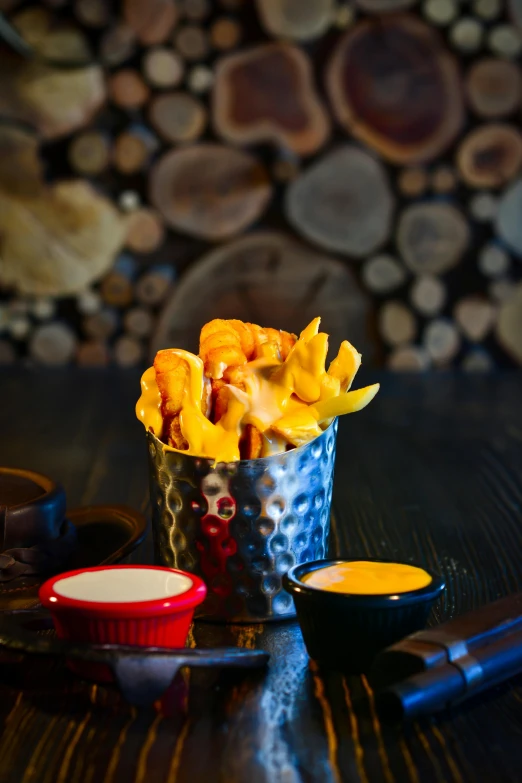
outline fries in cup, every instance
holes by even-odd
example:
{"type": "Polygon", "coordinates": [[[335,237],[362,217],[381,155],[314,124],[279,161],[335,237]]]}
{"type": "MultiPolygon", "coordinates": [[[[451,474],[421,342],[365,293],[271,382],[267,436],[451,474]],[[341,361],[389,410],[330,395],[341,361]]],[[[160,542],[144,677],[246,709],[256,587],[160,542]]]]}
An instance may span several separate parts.
{"type": "Polygon", "coordinates": [[[284,331],[235,320],[216,319],[204,325],[201,331],[198,356],[180,349],[165,349],[157,353],[152,367],[145,372],[141,381],[142,393],[136,406],[137,418],[164,443],[164,448],[224,462],[265,457],[305,444],[321,433],[336,416],[361,410],[372,400],[379,388],[379,383],[354,391],[349,391],[361,363],[361,356],[348,341],[343,341],[335,359],[325,368],[329,335],[319,331],[320,318],[315,318],[301,333],[299,337],[284,331]]]}

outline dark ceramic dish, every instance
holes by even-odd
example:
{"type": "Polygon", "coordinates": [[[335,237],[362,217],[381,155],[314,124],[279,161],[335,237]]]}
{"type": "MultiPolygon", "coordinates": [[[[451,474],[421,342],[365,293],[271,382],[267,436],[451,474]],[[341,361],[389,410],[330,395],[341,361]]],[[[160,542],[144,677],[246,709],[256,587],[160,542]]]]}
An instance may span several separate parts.
{"type": "MultiPolygon", "coordinates": [[[[445,584],[441,576],[420,565],[433,579],[426,587],[417,590],[394,594],[372,595],[338,593],[310,586],[301,580],[310,572],[329,566],[363,559],[369,562],[399,562],[375,558],[353,558],[315,561],[292,567],[283,579],[283,586],[292,596],[308,653],[311,658],[330,668],[353,673],[366,672],[376,653],[407,635],[423,628],[433,605],[443,591],[445,584]]],[[[417,565],[411,562],[403,565],[417,565]]]]}

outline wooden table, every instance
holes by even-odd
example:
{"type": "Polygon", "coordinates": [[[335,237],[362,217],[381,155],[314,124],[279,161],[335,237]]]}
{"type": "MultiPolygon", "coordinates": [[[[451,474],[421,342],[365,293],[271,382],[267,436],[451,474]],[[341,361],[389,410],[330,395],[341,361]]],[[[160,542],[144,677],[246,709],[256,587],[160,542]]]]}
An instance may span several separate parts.
{"type": "MultiPolygon", "coordinates": [[[[12,783],[124,783],[223,782],[325,783],[343,781],[461,781],[521,781],[522,679],[518,679],[449,714],[398,728],[379,725],[373,695],[365,679],[324,673],[309,664],[297,624],[289,622],[273,626],[222,627],[198,624],[192,636],[199,644],[226,643],[265,648],[272,656],[267,675],[244,678],[200,670],[191,675],[188,713],[168,717],[128,707],[113,689],[82,683],[56,662],[35,661],[0,667],[0,711],[5,723],[0,742],[0,781],[12,783]]],[[[381,393],[366,411],[341,422],[334,507],[337,520],[332,538],[333,548],[340,554],[411,558],[439,568],[447,579],[447,591],[434,619],[438,621],[522,588],[522,374],[509,374],[493,377],[461,377],[442,374],[435,377],[383,377],[381,393]]],[[[143,432],[132,416],[139,385],[136,373],[7,371],[0,376],[0,463],[40,470],[62,480],[72,505],[102,502],[124,503],[146,509],[147,477],[143,432]]],[[[134,556],[135,561],[149,557],[150,546],[134,556]]]]}

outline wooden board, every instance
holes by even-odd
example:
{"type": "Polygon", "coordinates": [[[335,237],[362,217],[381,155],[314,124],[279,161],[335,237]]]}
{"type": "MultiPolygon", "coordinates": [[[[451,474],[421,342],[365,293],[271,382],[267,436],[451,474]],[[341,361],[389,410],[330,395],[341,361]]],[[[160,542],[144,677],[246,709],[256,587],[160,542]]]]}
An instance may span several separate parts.
{"type": "Polygon", "coordinates": [[[375,149],[386,158],[395,163],[415,163],[433,159],[449,146],[460,130],[464,117],[463,103],[458,70],[455,62],[430,28],[411,16],[401,14],[374,20],[370,18],[361,22],[343,36],[335,48],[326,71],[326,82],[333,112],[342,126],[350,133],[375,149]]]}
{"type": "Polygon", "coordinates": [[[285,198],[285,210],[289,221],[299,233],[324,248],[358,258],[363,257],[379,248],[389,236],[394,209],[394,200],[389,184],[386,172],[380,163],[368,153],[352,145],[343,145],[323,157],[308,168],[289,185],[285,198]]]}
{"type": "MultiPolygon", "coordinates": [[[[444,783],[516,783],[520,776],[520,726],[522,722],[522,683],[519,677],[457,708],[412,724],[387,725],[378,719],[374,695],[366,678],[311,668],[297,622],[239,626],[220,626],[197,622],[188,643],[202,647],[229,645],[267,650],[272,654],[268,670],[249,676],[206,670],[192,670],[186,709],[167,715],[128,706],[115,688],[88,683],[73,677],[61,661],[25,658],[22,663],[2,663],[0,702],[2,775],[9,783],[57,781],[104,783],[202,783],[444,783]]],[[[331,540],[332,556],[400,559],[435,569],[446,578],[446,591],[430,618],[432,625],[522,589],[522,536],[519,507],[522,490],[522,413],[520,405],[521,372],[470,377],[434,373],[405,377],[384,373],[378,397],[365,411],[339,422],[331,540]]],[[[22,419],[31,434],[30,466],[63,482],[69,506],[122,503],[138,509],[148,503],[148,471],[143,431],[134,414],[141,370],[106,369],[91,373],[35,371],[9,367],[1,374],[4,401],[0,409],[0,464],[27,465],[27,437],[19,426],[22,419]],[[71,460],[71,433],[81,440],[71,460]],[[45,422],[56,421],[62,426],[44,430],[45,422]]],[[[130,562],[153,562],[151,537],[130,562]]]]}
{"type": "Polygon", "coordinates": [[[201,325],[214,318],[237,318],[262,325],[298,332],[314,317],[322,315],[322,328],[331,335],[330,346],[335,353],[342,339],[349,339],[371,364],[373,349],[367,330],[368,302],[348,268],[339,262],[309,249],[282,234],[258,232],[236,240],[211,252],[189,268],[179,281],[161,315],[151,343],[151,357],[161,348],[174,346],[197,350],[201,325]]]}
{"type": "Polygon", "coordinates": [[[310,61],[302,50],[285,43],[269,43],[218,59],[215,74],[216,78],[213,93],[213,122],[216,130],[225,140],[240,144],[267,142],[288,148],[301,155],[307,155],[316,151],[325,143],[330,131],[329,119],[316,93],[310,61]]]}

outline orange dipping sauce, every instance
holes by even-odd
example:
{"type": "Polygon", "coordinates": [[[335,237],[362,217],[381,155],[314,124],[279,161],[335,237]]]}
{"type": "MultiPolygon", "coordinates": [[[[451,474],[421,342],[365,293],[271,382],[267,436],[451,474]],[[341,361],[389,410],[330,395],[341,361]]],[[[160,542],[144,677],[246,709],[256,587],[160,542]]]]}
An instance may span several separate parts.
{"type": "Polygon", "coordinates": [[[425,571],[418,567],[405,564],[364,561],[350,561],[326,566],[306,574],[302,579],[308,586],[337,593],[365,595],[384,595],[408,592],[421,589],[432,583],[432,577],[425,571]]]}

